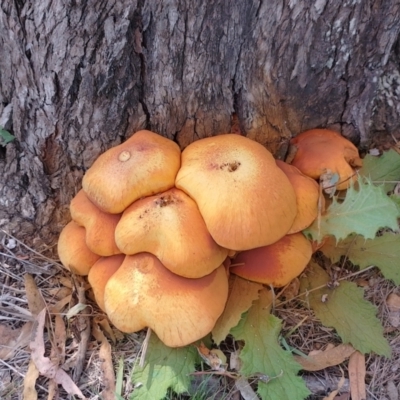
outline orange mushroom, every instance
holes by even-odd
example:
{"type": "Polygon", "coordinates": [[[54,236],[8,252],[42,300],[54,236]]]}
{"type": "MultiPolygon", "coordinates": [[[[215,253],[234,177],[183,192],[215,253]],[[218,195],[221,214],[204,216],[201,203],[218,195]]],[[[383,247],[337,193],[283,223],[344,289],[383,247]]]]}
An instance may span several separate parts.
{"type": "Polygon", "coordinates": [[[96,302],[102,311],[105,311],[104,300],[104,295],[105,287],[107,283],[110,278],[118,269],[121,265],[124,260],[125,256],[124,254],[119,254],[113,256],[100,258],[97,262],[94,263],[89,272],[88,276],[88,280],[92,288],[96,302]]]}
{"type": "Polygon", "coordinates": [[[128,333],[138,331],[149,326],[166,345],[172,347],[178,347],[187,345],[207,335],[212,329],[224,309],[228,294],[228,279],[224,266],[220,267],[207,276],[196,279],[189,279],[174,274],[164,267],[156,257],[148,253],[142,253],[131,256],[127,256],[122,264],[107,282],[104,295],[105,308],[108,316],[113,324],[120,330],[128,333]]]}
{"type": "Polygon", "coordinates": [[[362,166],[362,161],[359,156],[357,148],[348,140],[343,137],[338,133],[327,129],[314,129],[302,133],[291,140],[291,144],[295,148],[291,152],[294,156],[290,163],[298,168],[304,174],[315,179],[320,179],[321,175],[328,174],[337,174],[337,182],[333,183],[337,190],[343,190],[348,188],[352,182],[357,180],[355,169],[362,166]]]}
{"type": "Polygon", "coordinates": [[[277,166],[271,153],[260,144],[243,136],[232,134],[227,134],[200,140],[192,143],[182,152],[182,166],[178,173],[175,185],[195,200],[212,237],[220,246],[233,250],[244,250],[273,243],[286,234],[292,225],[297,213],[295,192],[287,177],[277,166]]]}
{"type": "Polygon", "coordinates": [[[60,234],[58,242],[58,253],[61,263],[69,270],[75,274],[80,275],[87,275],[90,269],[93,265],[100,257],[100,255],[93,253],[86,244],[86,234],[85,229],[77,224],[73,220],[63,228],[60,234]]]}
{"type": "MultiPolygon", "coordinates": [[[[320,194],[319,186],[315,180],[303,174],[295,167],[280,160],[276,160],[277,166],[285,173],[292,185],[296,193],[297,213],[296,217],[290,229],[287,233],[288,234],[299,232],[311,225],[318,215],[318,206],[320,194]]],[[[323,201],[323,196],[321,196],[321,201],[323,201]]]]}
{"type": "Polygon", "coordinates": [[[180,150],[178,145],[170,140],[150,131],[143,130],[136,133],[124,143],[110,149],[101,155],[97,159],[85,174],[82,183],[83,189],[93,203],[102,210],[109,213],[118,214],[137,199],[164,191],[173,187],[176,175],[180,166],[180,150]]]}
{"type": "Polygon", "coordinates": [[[286,235],[277,242],[268,246],[261,247],[239,253],[232,262],[230,272],[246,279],[253,281],[278,287],[282,287],[301,274],[310,260],[312,255],[312,246],[302,233],[294,233],[296,234],[286,235]]]}
{"type": "Polygon", "coordinates": [[[197,278],[207,275],[220,266],[228,254],[228,250],[216,244],[209,232],[195,202],[181,190],[174,188],[160,194],[142,199],[135,202],[125,210],[115,232],[115,236],[118,246],[123,253],[131,255],[143,252],[149,252],[156,256],[166,268],[179,275],[189,278],[197,278]]]}
{"type": "Polygon", "coordinates": [[[120,219],[121,214],[112,214],[101,211],[100,209],[91,202],[83,190],[80,190],[70,203],[70,210],[72,219],[78,224],[86,229],[86,243],[91,251],[102,256],[109,256],[121,253],[115,242],[115,229],[120,219]]]}

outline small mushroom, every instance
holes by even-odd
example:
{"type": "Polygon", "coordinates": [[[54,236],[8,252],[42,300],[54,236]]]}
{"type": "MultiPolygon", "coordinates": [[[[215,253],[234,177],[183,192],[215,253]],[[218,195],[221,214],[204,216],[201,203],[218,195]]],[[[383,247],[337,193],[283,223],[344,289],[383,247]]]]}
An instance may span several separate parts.
{"type": "Polygon", "coordinates": [[[343,137],[339,133],[326,129],[314,129],[301,133],[290,141],[291,145],[296,149],[290,153],[294,155],[291,164],[298,168],[304,174],[314,179],[318,179],[325,174],[337,174],[337,184],[335,179],[331,185],[335,185],[337,190],[343,190],[348,188],[352,182],[356,181],[357,177],[355,169],[362,166],[362,162],[357,149],[351,142],[343,137]]]}
{"type": "Polygon", "coordinates": [[[104,293],[105,287],[107,283],[110,278],[118,269],[121,265],[124,260],[125,256],[124,254],[119,254],[113,256],[100,258],[91,268],[88,274],[88,280],[92,288],[96,302],[102,311],[105,311],[104,300],[104,293]]]}
{"type": "Polygon", "coordinates": [[[121,214],[112,214],[102,211],[91,202],[83,190],[80,190],[70,203],[70,210],[72,219],[79,225],[84,227],[86,230],[86,243],[91,251],[102,256],[109,256],[121,253],[115,242],[115,229],[120,219],[121,214]]]}
{"type": "MultiPolygon", "coordinates": [[[[315,180],[303,174],[295,167],[280,160],[276,160],[277,166],[285,173],[292,185],[296,193],[297,213],[296,217],[290,229],[287,234],[299,232],[311,225],[318,215],[318,207],[320,196],[319,186],[315,180]]],[[[321,203],[323,203],[323,197],[321,194],[321,203]]]]}
{"type": "Polygon", "coordinates": [[[203,217],[210,234],[219,245],[226,248],[239,251],[270,244],[278,240],[287,233],[291,226],[297,213],[295,192],[287,177],[277,166],[271,153],[260,144],[243,136],[232,134],[226,134],[207,138],[192,143],[182,152],[182,165],[176,179],[176,187],[184,191],[195,200],[203,217]]]}
{"type": "Polygon", "coordinates": [[[312,255],[312,248],[311,244],[302,233],[294,233],[296,234],[286,235],[277,242],[268,246],[261,247],[239,253],[233,261],[230,268],[230,272],[246,279],[253,281],[278,287],[283,287],[302,273],[310,260],[312,255]]]}
{"type": "Polygon", "coordinates": [[[100,257],[100,255],[93,253],[86,244],[86,230],[73,221],[72,221],[63,228],[60,234],[58,242],[58,253],[61,263],[69,270],[75,274],[80,275],[87,275],[90,269],[93,265],[100,257]]]}
{"type": "Polygon", "coordinates": [[[174,274],[164,267],[156,257],[148,253],[142,253],[131,256],[127,256],[121,266],[111,277],[106,284],[104,296],[105,309],[110,320],[119,330],[129,333],[138,331],[149,326],[166,346],[173,347],[184,346],[202,338],[210,332],[224,309],[228,294],[228,279],[224,266],[220,267],[207,276],[196,279],[189,279],[174,274]]]}
{"type": "Polygon", "coordinates": [[[103,211],[114,214],[120,213],[128,206],[139,198],[152,195],[173,188],[176,175],[180,166],[180,150],[178,145],[170,140],[150,131],[143,130],[136,133],[124,143],[110,149],[101,155],[97,159],[85,174],[82,183],[83,189],[93,203],[103,211]]]}

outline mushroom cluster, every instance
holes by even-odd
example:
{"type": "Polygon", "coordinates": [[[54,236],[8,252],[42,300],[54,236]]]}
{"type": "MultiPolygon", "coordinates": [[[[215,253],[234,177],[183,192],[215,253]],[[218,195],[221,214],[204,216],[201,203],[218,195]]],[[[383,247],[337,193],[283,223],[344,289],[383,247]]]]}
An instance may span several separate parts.
{"type": "MultiPolygon", "coordinates": [[[[316,181],[301,172],[299,157],[303,151],[300,146],[292,165],[275,160],[269,151],[260,144],[240,135],[226,134],[200,140],[191,144],[182,152],[176,143],[155,133],[143,130],[136,133],[124,143],[108,150],[98,158],[84,176],[81,189],[70,203],[72,221],[61,232],[58,244],[59,257],[64,266],[76,274],[87,275],[98,304],[117,328],[129,334],[149,326],[168,347],[184,346],[203,337],[211,331],[224,309],[228,294],[228,273],[232,272],[247,279],[279,287],[284,286],[301,273],[311,258],[312,246],[301,232],[317,218],[320,190],[316,181]]],[[[322,167],[336,171],[335,165],[322,167]]],[[[349,154],[349,144],[344,151],[349,154]]],[[[344,178],[350,177],[346,171],[344,178]]]]}

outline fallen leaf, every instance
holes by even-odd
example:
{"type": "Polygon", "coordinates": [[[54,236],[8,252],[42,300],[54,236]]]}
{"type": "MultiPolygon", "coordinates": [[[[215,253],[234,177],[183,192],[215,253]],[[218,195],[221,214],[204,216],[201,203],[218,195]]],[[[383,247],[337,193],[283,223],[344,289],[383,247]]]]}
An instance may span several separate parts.
{"type": "Polygon", "coordinates": [[[246,378],[242,377],[239,377],[235,382],[235,386],[239,391],[244,400],[258,400],[259,398],[252,388],[249,382],[246,378]]]}
{"type": "Polygon", "coordinates": [[[32,359],[31,359],[24,379],[23,398],[25,400],[37,400],[38,396],[37,392],[35,388],[36,381],[39,376],[39,371],[34,363],[32,359]]]}
{"type": "Polygon", "coordinates": [[[194,345],[197,349],[200,356],[206,364],[210,366],[212,370],[219,371],[225,371],[227,366],[226,361],[226,357],[221,350],[214,349],[210,350],[205,346],[203,342],[198,345],[194,345]]]}
{"type": "Polygon", "coordinates": [[[33,338],[30,344],[32,360],[41,374],[50,379],[54,379],[57,383],[62,385],[65,390],[68,394],[76,395],[81,399],[86,399],[82,393],[66,372],[53,363],[48,357],[44,357],[45,351],[45,347],[43,335],[44,335],[44,328],[46,313],[46,309],[43,309],[38,315],[36,319],[37,324],[36,324],[33,338]]]}
{"type": "Polygon", "coordinates": [[[95,323],[100,326],[107,337],[111,339],[114,344],[116,343],[116,337],[109,323],[109,320],[104,316],[97,316],[93,319],[94,323],[95,323]]]}
{"type": "Polygon", "coordinates": [[[11,359],[14,355],[16,351],[27,346],[29,344],[33,322],[27,322],[21,327],[17,329],[13,329],[7,325],[0,324],[0,359],[5,360],[11,359]]]}
{"type": "Polygon", "coordinates": [[[315,354],[310,354],[306,357],[298,356],[294,356],[295,360],[302,366],[302,369],[309,371],[316,371],[324,369],[328,367],[338,365],[351,356],[355,351],[355,350],[351,345],[347,344],[341,344],[335,347],[326,349],[325,351],[321,351],[315,354]]]}
{"type": "Polygon", "coordinates": [[[99,358],[101,361],[101,366],[102,376],[101,381],[104,388],[100,396],[105,400],[115,400],[116,384],[115,379],[115,375],[113,366],[111,350],[111,346],[102,331],[99,324],[94,320],[92,324],[92,331],[93,335],[101,344],[99,352],[99,358]]]}
{"type": "Polygon", "coordinates": [[[235,275],[230,275],[230,286],[228,299],[223,313],[218,320],[213,329],[212,333],[214,341],[218,344],[225,339],[231,329],[237,325],[243,313],[247,311],[251,306],[254,300],[258,299],[258,292],[262,289],[262,285],[258,283],[248,281],[235,275]]]}
{"type": "Polygon", "coordinates": [[[33,277],[29,274],[24,274],[24,282],[28,304],[28,307],[31,313],[36,317],[46,306],[42,296],[35,282],[33,277]]]}
{"type": "Polygon", "coordinates": [[[393,380],[391,380],[387,383],[386,388],[386,392],[390,400],[399,400],[400,389],[399,392],[393,380]]]}
{"type": "Polygon", "coordinates": [[[365,376],[366,374],[365,357],[361,352],[356,351],[350,356],[348,368],[349,374],[350,384],[350,388],[351,396],[352,400],[366,400],[366,395],[365,376]]]}
{"type": "Polygon", "coordinates": [[[388,315],[388,319],[390,323],[393,327],[399,328],[400,326],[400,298],[397,294],[391,293],[386,300],[387,306],[389,311],[388,315]]]}
{"type": "Polygon", "coordinates": [[[323,398],[323,400],[334,400],[339,392],[343,386],[345,382],[344,374],[342,369],[340,368],[341,373],[342,375],[338,383],[337,389],[333,390],[329,395],[323,398]]]}

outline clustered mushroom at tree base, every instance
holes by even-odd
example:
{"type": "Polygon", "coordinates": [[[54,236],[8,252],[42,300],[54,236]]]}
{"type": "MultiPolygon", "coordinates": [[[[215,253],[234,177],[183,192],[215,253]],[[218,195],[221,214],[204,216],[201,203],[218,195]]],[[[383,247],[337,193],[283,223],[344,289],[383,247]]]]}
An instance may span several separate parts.
{"type": "Polygon", "coordinates": [[[122,144],[108,150],[97,159],[83,178],[83,188],[70,203],[72,220],[61,232],[58,244],[59,257],[64,266],[75,274],[87,275],[97,303],[117,328],[124,332],[130,333],[150,327],[167,346],[180,347],[199,340],[210,332],[223,312],[228,296],[228,274],[233,273],[245,278],[276,287],[284,286],[301,273],[309,262],[314,247],[300,231],[311,225],[323,208],[320,185],[315,181],[328,172],[335,176],[338,190],[355,178],[355,167],[362,165],[357,150],[352,144],[335,132],[320,129],[303,133],[293,139],[292,165],[275,160],[261,144],[236,134],[225,134],[196,141],[181,152],[176,143],[150,131],[139,131],[122,144]],[[324,146],[332,147],[335,157],[326,157],[311,168],[309,159],[317,153],[325,154],[324,146]],[[350,162],[347,168],[343,162],[350,162]]]}

